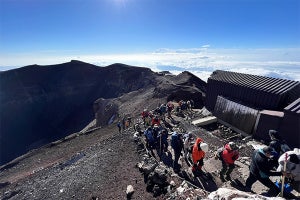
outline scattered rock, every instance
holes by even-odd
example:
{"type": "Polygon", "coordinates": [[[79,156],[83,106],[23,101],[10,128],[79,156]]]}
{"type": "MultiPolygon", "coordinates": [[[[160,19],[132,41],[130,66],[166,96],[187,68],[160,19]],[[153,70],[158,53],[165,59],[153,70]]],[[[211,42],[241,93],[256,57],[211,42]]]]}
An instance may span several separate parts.
{"type": "Polygon", "coordinates": [[[134,189],[132,185],[128,185],[126,191],[127,200],[128,198],[129,200],[132,196],[134,192],[134,189]]]}

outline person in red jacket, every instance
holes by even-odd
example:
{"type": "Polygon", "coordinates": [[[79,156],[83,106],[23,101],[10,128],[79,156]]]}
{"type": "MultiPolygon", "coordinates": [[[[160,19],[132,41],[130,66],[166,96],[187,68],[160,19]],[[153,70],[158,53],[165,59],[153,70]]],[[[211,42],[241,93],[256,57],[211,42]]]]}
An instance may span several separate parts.
{"type": "Polygon", "coordinates": [[[153,127],[156,123],[157,126],[160,126],[160,118],[159,120],[158,116],[156,116],[152,118],[151,126],[152,125],[153,127]]]}
{"type": "Polygon", "coordinates": [[[235,167],[234,163],[239,157],[238,147],[234,142],[230,142],[226,144],[225,143],[224,150],[221,152],[220,159],[222,162],[222,168],[220,172],[220,177],[222,181],[231,180],[231,179],[230,175],[235,167]],[[225,179],[224,180],[224,175],[226,175],[225,179]]]}
{"type": "Polygon", "coordinates": [[[193,164],[192,171],[194,174],[197,173],[202,172],[202,167],[204,164],[204,160],[205,154],[208,150],[208,145],[206,143],[205,144],[201,138],[197,138],[195,144],[193,146],[192,152],[192,156],[193,164]]]}

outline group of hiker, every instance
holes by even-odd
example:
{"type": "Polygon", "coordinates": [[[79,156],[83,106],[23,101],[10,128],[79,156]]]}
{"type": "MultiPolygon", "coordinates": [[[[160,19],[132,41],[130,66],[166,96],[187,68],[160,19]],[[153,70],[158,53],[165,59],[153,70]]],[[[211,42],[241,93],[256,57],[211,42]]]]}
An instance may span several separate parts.
{"type": "MultiPolygon", "coordinates": [[[[271,141],[269,145],[254,151],[250,161],[249,174],[246,181],[245,190],[250,192],[253,184],[258,181],[270,189],[265,195],[271,196],[275,196],[282,192],[282,196],[289,197],[294,196],[286,189],[282,190],[279,185],[270,180],[269,176],[278,176],[285,177],[287,185],[299,192],[300,190],[300,150],[296,148],[292,150],[280,139],[276,131],[270,130],[271,141]],[[279,146],[278,150],[273,147],[275,142],[279,144],[274,145],[279,146]]],[[[189,159],[189,154],[191,154],[192,162],[192,171],[195,176],[200,176],[206,173],[202,170],[204,163],[204,159],[209,148],[208,144],[206,143],[199,137],[194,140],[191,133],[181,134],[182,133],[172,132],[170,141],[174,154],[173,168],[175,172],[181,169],[178,161],[181,155],[187,160],[189,159]],[[181,154],[183,150],[184,154],[181,154]]],[[[222,164],[222,167],[219,174],[220,178],[223,182],[231,180],[231,174],[235,167],[235,162],[239,157],[239,148],[236,143],[231,141],[226,144],[215,152],[215,158],[220,160],[222,164]]],[[[167,144],[167,135],[165,135],[164,144],[167,144]]],[[[285,188],[284,181],[281,181],[285,188]]],[[[169,145],[165,145],[166,148],[169,145]]]]}
{"type": "Polygon", "coordinates": [[[168,117],[171,117],[171,112],[172,112],[174,108],[174,104],[171,102],[166,103],[168,104],[162,104],[152,111],[147,110],[149,109],[144,109],[142,113],[141,113],[144,126],[145,127],[152,126],[155,124],[160,124],[160,120],[165,120],[165,115],[167,114],[168,117]]]}
{"type": "Polygon", "coordinates": [[[120,121],[118,121],[117,126],[120,134],[122,131],[122,129],[125,130],[131,126],[132,124],[132,120],[130,116],[123,116],[122,120],[120,121]]]}
{"type": "Polygon", "coordinates": [[[176,111],[178,113],[185,110],[192,111],[192,110],[194,107],[194,101],[192,100],[185,101],[183,100],[181,100],[177,103],[176,107],[173,102],[167,102],[169,103],[159,105],[157,108],[152,111],[147,110],[149,109],[144,109],[142,113],[141,112],[143,122],[145,127],[152,126],[153,126],[154,121],[154,117],[156,119],[158,118],[162,120],[166,120],[165,119],[166,114],[168,118],[172,118],[171,113],[172,111],[176,111]]]}
{"type": "MultiPolygon", "coordinates": [[[[144,109],[141,115],[145,130],[144,132],[137,123],[134,127],[135,131],[145,136],[146,146],[151,151],[156,149],[159,156],[163,155],[164,152],[168,152],[169,143],[174,152],[173,167],[174,171],[176,172],[180,171],[181,166],[179,162],[181,155],[187,162],[191,161],[191,171],[196,176],[200,176],[205,173],[202,170],[204,163],[204,159],[209,149],[209,145],[199,137],[194,138],[192,132],[184,133],[180,133],[177,131],[169,130],[172,132],[169,134],[168,129],[161,125],[165,123],[165,114],[167,114],[168,118],[172,118],[171,113],[175,107],[173,103],[169,102],[166,104],[162,104],[152,111],[144,109]],[[171,136],[169,140],[169,135],[171,136]]],[[[252,185],[257,181],[259,181],[269,189],[268,194],[270,196],[276,196],[281,190],[280,186],[269,179],[270,176],[282,176],[293,188],[300,193],[300,149],[291,150],[285,142],[280,137],[278,132],[274,130],[269,130],[270,142],[268,146],[255,150],[252,155],[249,170],[249,174],[246,181],[245,188],[246,191],[251,191],[252,185]]],[[[239,157],[239,146],[234,142],[232,141],[225,144],[215,152],[215,158],[221,161],[222,167],[219,174],[220,179],[224,182],[231,180],[231,174],[235,167],[235,162],[239,157]]],[[[192,107],[191,101],[180,101],[175,109],[191,109],[192,107]]],[[[284,185],[284,180],[282,180],[282,185],[284,185]]]]}
{"type": "Polygon", "coordinates": [[[280,192],[282,196],[289,197],[291,188],[300,193],[300,149],[296,148],[292,151],[285,142],[281,138],[279,134],[276,130],[269,130],[269,135],[271,140],[268,146],[255,150],[252,155],[249,170],[249,175],[246,181],[246,189],[251,192],[252,185],[257,181],[261,182],[264,185],[269,188],[268,195],[271,196],[277,196],[280,192]],[[277,184],[270,180],[270,176],[282,176],[281,185],[277,184]],[[288,184],[285,184],[285,179],[288,184]]]}
{"type": "MultiPolygon", "coordinates": [[[[180,171],[181,166],[178,162],[181,156],[188,162],[191,160],[192,164],[191,170],[195,176],[199,176],[204,173],[202,169],[204,163],[204,159],[209,149],[208,144],[198,137],[194,139],[192,133],[190,132],[183,134],[175,131],[171,133],[170,144],[173,150],[174,154],[173,167],[175,172],[180,171]]],[[[160,156],[163,152],[168,152],[168,130],[154,123],[154,127],[150,126],[144,131],[145,141],[146,139],[146,145],[149,150],[156,149],[160,156]]],[[[234,142],[230,142],[226,144],[218,154],[218,159],[220,159],[222,163],[221,177],[225,182],[224,175],[226,175],[226,180],[230,180],[230,175],[234,168],[234,162],[239,156],[238,147],[234,142]]]]}

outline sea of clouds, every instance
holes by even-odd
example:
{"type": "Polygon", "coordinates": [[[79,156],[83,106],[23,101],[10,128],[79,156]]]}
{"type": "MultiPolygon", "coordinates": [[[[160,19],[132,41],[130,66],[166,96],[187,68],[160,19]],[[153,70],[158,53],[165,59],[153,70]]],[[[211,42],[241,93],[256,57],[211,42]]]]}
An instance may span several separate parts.
{"type": "Polygon", "coordinates": [[[119,62],[137,66],[142,66],[151,68],[154,71],[169,71],[174,74],[178,74],[184,71],[189,71],[204,80],[205,82],[214,70],[222,70],[272,77],[300,81],[300,59],[298,55],[300,55],[300,49],[210,49],[206,46],[201,48],[189,49],[160,49],[152,53],[144,54],[118,55],[112,55],[100,56],[98,61],[94,64],[105,66],[112,63],[117,60],[119,62]]]}
{"type": "MultiPolygon", "coordinates": [[[[169,71],[174,74],[178,74],[184,71],[188,71],[194,74],[206,82],[212,72],[216,70],[222,70],[279,78],[300,81],[300,48],[256,49],[220,49],[210,48],[209,45],[205,45],[199,48],[185,49],[159,49],[153,52],[148,53],[126,54],[102,54],[87,55],[49,56],[37,56],[33,57],[27,56],[23,58],[19,56],[18,61],[20,66],[32,64],[46,65],[67,62],[71,60],[79,60],[101,66],[106,66],[115,63],[122,63],[135,66],[152,68],[151,69],[156,72],[163,71],[169,71]]],[[[4,58],[8,61],[5,66],[9,66],[9,58],[4,58]]],[[[4,68],[0,68],[0,72],[6,69],[4,68]]]]}

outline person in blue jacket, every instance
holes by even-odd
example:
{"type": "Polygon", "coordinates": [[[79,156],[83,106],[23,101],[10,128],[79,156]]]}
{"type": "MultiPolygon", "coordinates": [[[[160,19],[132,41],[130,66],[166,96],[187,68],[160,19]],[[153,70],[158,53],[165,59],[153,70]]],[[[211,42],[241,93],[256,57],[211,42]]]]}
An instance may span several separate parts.
{"type": "Polygon", "coordinates": [[[151,126],[149,126],[144,132],[145,137],[146,139],[146,143],[147,147],[151,150],[155,148],[155,140],[153,136],[153,131],[151,126]]]}
{"type": "Polygon", "coordinates": [[[178,161],[182,153],[181,153],[183,149],[183,141],[182,134],[175,132],[174,132],[171,137],[171,147],[173,148],[175,156],[174,160],[173,165],[174,170],[178,171],[180,169],[180,165],[179,165],[178,161]]]}
{"type": "Polygon", "coordinates": [[[162,154],[163,152],[167,152],[168,148],[168,132],[165,128],[161,130],[160,130],[158,134],[157,139],[159,145],[159,149],[158,150],[159,154],[162,154]]]}

